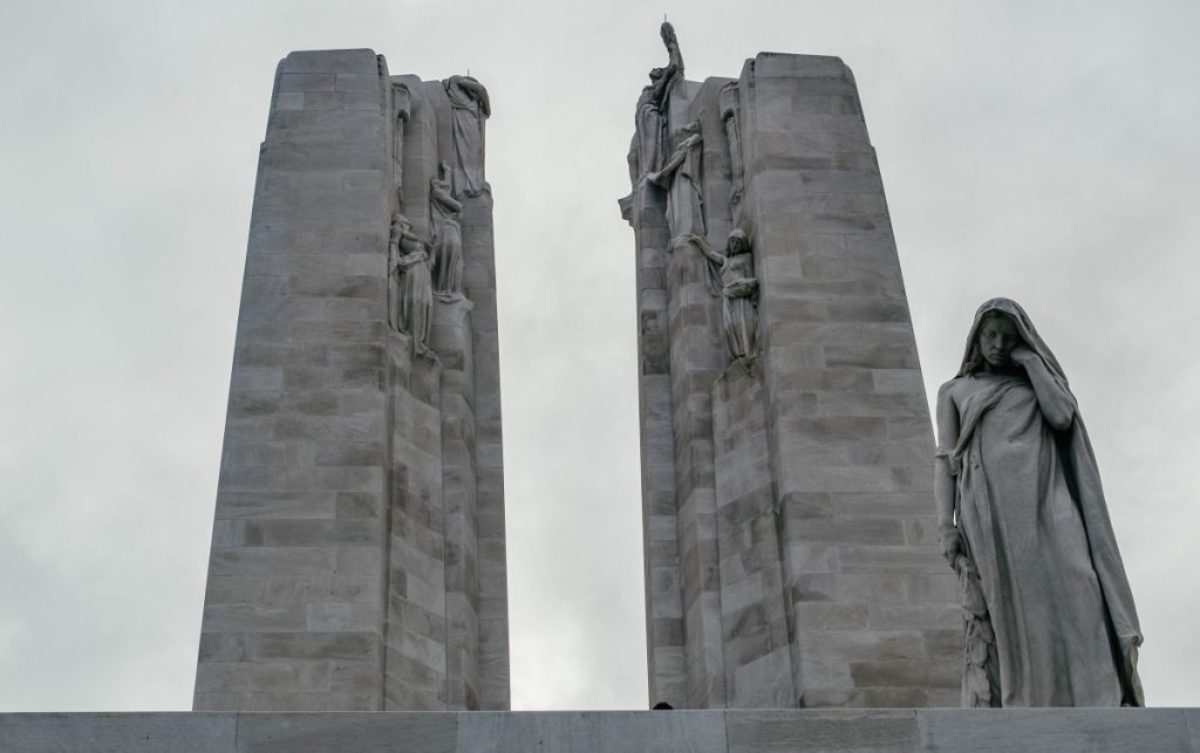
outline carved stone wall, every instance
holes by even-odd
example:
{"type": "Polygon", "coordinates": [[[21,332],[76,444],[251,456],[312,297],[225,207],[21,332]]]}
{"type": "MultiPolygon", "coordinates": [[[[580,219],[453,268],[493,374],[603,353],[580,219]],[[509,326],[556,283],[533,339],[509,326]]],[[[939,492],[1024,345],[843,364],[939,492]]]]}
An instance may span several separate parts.
{"type": "MultiPolygon", "coordinates": [[[[673,228],[664,180],[638,180],[621,210],[634,227],[638,269],[639,340],[649,664],[652,699],[681,707],[912,706],[958,705],[961,621],[956,581],[937,549],[932,496],[932,432],[898,259],[878,168],[852,74],[838,58],[760,53],[735,80],[678,81],[656,111],[667,127],[662,154],[671,155],[699,124],[701,205],[705,240],[687,240],[688,228],[673,228]],[[754,301],[757,347],[749,357],[736,357],[720,338],[736,299],[754,301]],[[742,230],[750,240],[754,281],[716,271],[733,249],[732,230],[742,230]]],[[[639,107],[639,138],[649,132],[644,107],[639,107]]]]}
{"type": "MultiPolygon", "coordinates": [[[[451,108],[442,82],[388,74],[385,60],[368,49],[293,53],[280,63],[259,169],[234,363],[196,685],[196,710],[404,710],[507,709],[509,704],[502,462],[490,189],[459,197],[466,288],[455,295],[434,295],[425,276],[404,277],[408,268],[437,265],[430,207],[430,182],[459,156],[451,132],[451,108]],[[416,306],[429,321],[428,335],[419,334],[398,311],[416,306]],[[388,230],[397,214],[409,222],[403,244],[388,230]]],[[[477,158],[472,174],[482,176],[482,123],[478,117],[477,158]]]]}

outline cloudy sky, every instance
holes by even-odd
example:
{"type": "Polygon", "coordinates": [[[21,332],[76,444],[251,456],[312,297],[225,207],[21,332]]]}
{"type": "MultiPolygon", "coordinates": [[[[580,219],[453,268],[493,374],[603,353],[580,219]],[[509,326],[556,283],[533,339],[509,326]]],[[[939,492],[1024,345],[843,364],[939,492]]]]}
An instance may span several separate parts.
{"type": "Polygon", "coordinates": [[[625,158],[634,102],[650,68],[665,60],[656,29],[665,11],[677,27],[690,79],[735,75],[758,50],[839,55],[853,68],[880,160],[929,391],[954,373],[974,307],[1000,294],[1022,301],[1069,374],[1090,428],[1146,637],[1141,671],[1150,704],[1200,706],[1199,436],[1200,298],[1200,47],[1194,43],[1200,8],[1195,2],[737,2],[534,2],[242,2],[85,2],[6,0],[0,4],[0,587],[0,711],[189,709],[222,432],[256,160],[276,62],[290,50],[366,46],[386,55],[392,72],[439,78],[470,70],[492,93],[488,177],[494,189],[505,435],[514,708],[642,708],[646,702],[638,466],[633,238],[615,203],[628,190],[625,158]]]}

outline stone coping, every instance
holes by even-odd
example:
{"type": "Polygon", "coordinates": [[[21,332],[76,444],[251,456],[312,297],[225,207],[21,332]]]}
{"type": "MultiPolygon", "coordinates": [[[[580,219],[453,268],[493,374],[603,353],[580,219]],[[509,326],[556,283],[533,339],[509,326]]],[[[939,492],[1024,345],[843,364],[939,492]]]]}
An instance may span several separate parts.
{"type": "Polygon", "coordinates": [[[1139,753],[1200,753],[1200,708],[1158,708],[1154,709],[1017,709],[995,710],[927,709],[829,709],[793,710],[469,712],[252,712],[0,713],[0,752],[9,753],[314,753],[328,751],[342,753],[533,753],[538,751],[576,753],[850,753],[1012,753],[1028,751],[1060,753],[1135,751],[1139,753]]]}

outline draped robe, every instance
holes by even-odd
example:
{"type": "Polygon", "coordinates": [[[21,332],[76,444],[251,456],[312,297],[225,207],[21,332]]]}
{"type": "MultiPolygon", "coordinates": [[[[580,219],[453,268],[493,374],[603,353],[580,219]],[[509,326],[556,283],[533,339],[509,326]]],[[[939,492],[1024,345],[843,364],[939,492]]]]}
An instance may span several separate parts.
{"type": "Polygon", "coordinates": [[[1028,376],[971,373],[972,350],[982,318],[992,310],[1005,313],[1060,387],[1067,390],[1066,376],[1022,309],[1008,299],[995,299],[981,307],[970,335],[959,387],[959,434],[956,446],[941,449],[956,477],[956,516],[975,581],[964,582],[966,603],[972,602],[971,585],[982,593],[983,609],[968,609],[968,673],[964,687],[965,700],[982,690],[986,706],[1096,706],[1143,705],[1136,667],[1137,648],[1143,642],[1132,597],[1111,526],[1095,460],[1085,426],[1077,411],[1069,428],[1058,432],[1045,420],[1028,376]],[[995,662],[985,669],[998,679],[998,697],[987,698],[986,686],[970,673],[971,662],[995,662]],[[982,643],[993,639],[992,652],[982,643]]]}

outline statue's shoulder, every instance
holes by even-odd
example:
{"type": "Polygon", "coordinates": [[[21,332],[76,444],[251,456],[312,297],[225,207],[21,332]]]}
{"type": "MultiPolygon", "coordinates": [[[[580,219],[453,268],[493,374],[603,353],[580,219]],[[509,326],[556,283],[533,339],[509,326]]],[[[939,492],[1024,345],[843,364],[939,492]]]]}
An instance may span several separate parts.
{"type": "Polygon", "coordinates": [[[946,396],[950,396],[962,390],[964,382],[968,377],[957,376],[942,384],[938,391],[939,398],[946,396]]]}
{"type": "Polygon", "coordinates": [[[967,376],[957,376],[942,384],[938,392],[938,403],[939,407],[952,405],[956,407],[960,405],[961,401],[972,390],[975,380],[968,374],[967,376]]]}

